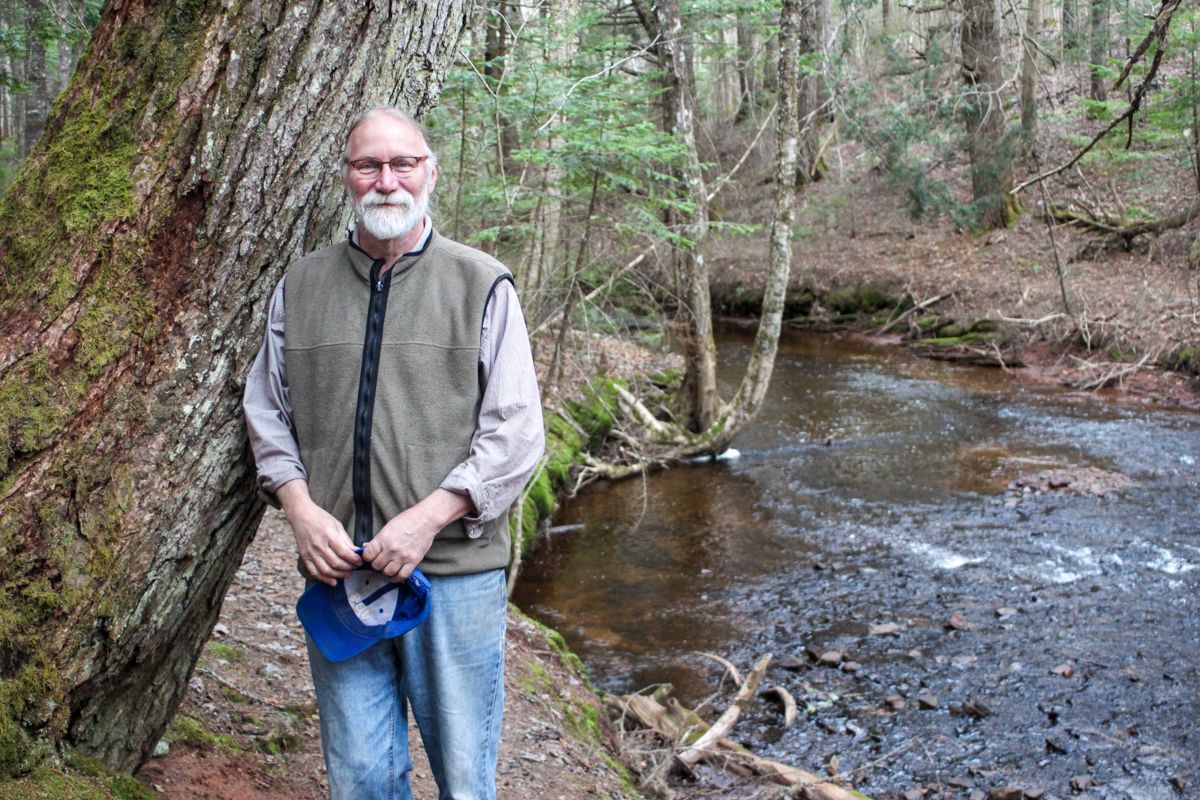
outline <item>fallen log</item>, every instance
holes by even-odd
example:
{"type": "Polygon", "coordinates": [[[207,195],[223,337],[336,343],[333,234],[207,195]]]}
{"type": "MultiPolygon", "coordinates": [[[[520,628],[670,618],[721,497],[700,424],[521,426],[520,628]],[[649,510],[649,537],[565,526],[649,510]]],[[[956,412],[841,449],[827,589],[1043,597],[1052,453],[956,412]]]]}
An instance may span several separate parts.
{"type": "Polygon", "coordinates": [[[1057,222],[1074,225],[1105,236],[1122,240],[1127,248],[1135,236],[1146,234],[1156,234],[1182,227],[1188,224],[1200,215],[1200,196],[1193,199],[1185,210],[1166,217],[1155,219],[1146,218],[1129,221],[1104,215],[1100,217],[1088,212],[1082,212],[1066,206],[1053,205],[1050,209],[1050,216],[1057,222]]]}

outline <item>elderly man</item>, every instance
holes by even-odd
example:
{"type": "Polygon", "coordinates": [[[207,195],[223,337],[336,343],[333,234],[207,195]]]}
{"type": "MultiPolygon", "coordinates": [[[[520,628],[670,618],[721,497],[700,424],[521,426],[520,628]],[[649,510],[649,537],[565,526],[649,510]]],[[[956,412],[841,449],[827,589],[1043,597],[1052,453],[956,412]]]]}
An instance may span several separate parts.
{"type": "Polygon", "coordinates": [[[323,744],[332,798],[410,798],[407,709],[411,705],[442,798],[494,798],[496,761],[503,706],[503,661],[506,602],[505,571],[510,552],[507,513],[544,449],[540,403],[526,330],[509,271],[492,257],[438,235],[426,210],[439,173],[422,125],[400,110],[379,107],[352,125],[341,170],[357,223],[348,240],[306,255],[289,267],[270,301],[268,331],[246,384],[244,407],[262,490],[278,499],[294,534],[302,570],[309,580],[336,586],[366,565],[395,582],[406,581],[417,567],[428,576],[431,610],[425,622],[399,638],[386,638],[344,661],[330,661],[309,637],[309,657],[319,708],[323,744]]]}

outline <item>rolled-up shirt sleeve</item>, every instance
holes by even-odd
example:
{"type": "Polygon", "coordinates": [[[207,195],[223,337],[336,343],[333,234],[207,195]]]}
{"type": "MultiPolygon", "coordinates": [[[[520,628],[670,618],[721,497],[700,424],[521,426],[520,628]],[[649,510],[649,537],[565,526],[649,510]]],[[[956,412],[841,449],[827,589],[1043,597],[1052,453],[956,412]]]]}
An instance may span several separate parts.
{"type": "Polygon", "coordinates": [[[294,478],[307,480],[308,476],[300,457],[287,381],[284,349],[284,282],[281,278],[271,298],[268,311],[268,323],[263,343],[247,377],[243,400],[243,411],[257,468],[258,487],[264,499],[272,505],[278,507],[275,491],[294,478]]]}
{"type": "Polygon", "coordinates": [[[536,468],[544,450],[544,436],[541,403],[526,326],[512,282],[505,279],[497,285],[485,308],[480,346],[479,368],[484,387],[477,424],[467,459],[453,469],[442,483],[441,488],[470,496],[475,511],[462,519],[471,538],[481,536],[483,524],[500,516],[511,506],[536,468]]]}

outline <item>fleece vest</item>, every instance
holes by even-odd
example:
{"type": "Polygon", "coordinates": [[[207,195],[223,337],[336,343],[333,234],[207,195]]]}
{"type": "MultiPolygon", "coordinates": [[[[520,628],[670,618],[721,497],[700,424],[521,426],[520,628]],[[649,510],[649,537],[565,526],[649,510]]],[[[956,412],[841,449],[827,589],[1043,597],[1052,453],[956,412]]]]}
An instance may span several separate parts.
{"type": "MultiPolygon", "coordinates": [[[[388,520],[434,491],[455,466],[467,459],[477,422],[483,387],[478,367],[482,321],[488,299],[500,281],[513,279],[505,267],[484,253],[446,239],[434,231],[422,251],[402,257],[390,270],[348,241],[310,253],[288,268],[284,285],[286,373],[299,445],[313,500],[340,521],[359,545],[373,538],[388,520]]],[[[455,521],[438,533],[420,568],[431,575],[468,574],[506,566],[510,549],[507,515],[486,523],[481,537],[468,538],[463,522],[455,521]]]]}

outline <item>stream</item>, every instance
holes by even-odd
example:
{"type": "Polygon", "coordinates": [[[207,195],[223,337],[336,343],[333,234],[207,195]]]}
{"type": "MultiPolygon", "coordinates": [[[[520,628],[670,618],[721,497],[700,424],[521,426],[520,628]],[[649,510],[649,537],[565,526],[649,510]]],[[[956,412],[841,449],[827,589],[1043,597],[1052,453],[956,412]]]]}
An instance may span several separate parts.
{"type": "MultiPolygon", "coordinates": [[[[1002,371],[919,359],[899,349],[848,337],[792,332],[781,343],[769,398],[757,421],[733,444],[740,456],[587,487],[556,516],[555,526],[579,526],[543,537],[518,582],[514,602],[561,632],[603,690],[623,694],[668,681],[689,706],[709,702],[718,714],[732,698],[732,686],[708,652],[729,659],[745,673],[764,652],[775,655],[762,684],[786,688],[799,704],[799,720],[785,728],[780,707],[761,699],[740,719],[731,736],[760,755],[824,774],[830,766],[875,798],[925,788],[927,797],[981,797],[992,787],[1017,786],[1034,796],[1150,800],[1200,797],[1200,415],[1103,395],[1028,383],[1002,371]]],[[[751,335],[727,330],[719,341],[726,397],[748,356],[751,335]]]]}

